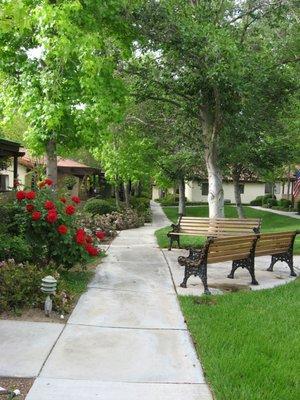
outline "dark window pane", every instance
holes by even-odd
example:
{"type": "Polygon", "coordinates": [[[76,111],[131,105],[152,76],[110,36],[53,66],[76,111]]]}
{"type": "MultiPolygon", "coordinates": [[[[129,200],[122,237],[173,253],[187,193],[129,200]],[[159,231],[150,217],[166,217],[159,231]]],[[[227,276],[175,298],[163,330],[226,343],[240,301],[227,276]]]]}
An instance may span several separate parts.
{"type": "Polygon", "coordinates": [[[204,196],[208,195],[208,183],[202,183],[202,195],[206,195],[204,196]]]}
{"type": "Polygon", "coordinates": [[[7,190],[6,183],[7,180],[5,179],[9,176],[7,175],[1,175],[0,173],[0,190],[3,191],[7,190]]]}
{"type": "Polygon", "coordinates": [[[272,192],[273,184],[271,183],[265,183],[265,194],[272,194],[272,192]]]}

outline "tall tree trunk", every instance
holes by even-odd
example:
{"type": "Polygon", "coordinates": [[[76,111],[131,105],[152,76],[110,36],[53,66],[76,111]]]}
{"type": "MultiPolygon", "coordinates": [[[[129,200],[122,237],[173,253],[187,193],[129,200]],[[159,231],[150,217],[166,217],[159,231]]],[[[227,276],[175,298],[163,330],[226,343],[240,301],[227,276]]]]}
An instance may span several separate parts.
{"type": "Polygon", "coordinates": [[[134,195],[135,197],[139,197],[140,195],[140,186],[141,186],[139,181],[135,183],[134,186],[134,195]]]}
{"type": "Polygon", "coordinates": [[[118,210],[120,207],[120,199],[119,188],[119,184],[116,183],[114,188],[115,198],[116,206],[118,210]]]}
{"type": "Polygon", "coordinates": [[[186,214],[186,210],[185,193],[185,182],[184,177],[181,177],[179,181],[179,197],[178,214],[180,215],[184,215],[186,214]]]}
{"type": "Polygon", "coordinates": [[[239,184],[240,176],[240,172],[236,169],[235,169],[232,174],[234,189],[234,193],[236,205],[238,216],[240,218],[245,218],[243,206],[242,207],[241,194],[239,184]]]}
{"type": "Polygon", "coordinates": [[[201,111],[202,123],[202,128],[205,145],[205,159],[208,177],[209,191],[208,195],[209,213],[209,218],[224,218],[224,193],[222,183],[222,178],[220,170],[218,166],[218,159],[217,128],[214,123],[212,118],[207,111],[203,107],[201,111]]]}
{"type": "Polygon", "coordinates": [[[291,173],[291,167],[289,164],[288,171],[288,176],[287,191],[287,199],[290,200],[290,193],[291,181],[290,177],[291,173]]]}
{"type": "Polygon", "coordinates": [[[126,207],[130,207],[130,186],[129,182],[124,182],[123,187],[124,185],[124,191],[125,203],[126,207]]]}
{"type": "Polygon", "coordinates": [[[46,146],[46,173],[48,178],[52,179],[54,183],[54,188],[57,184],[57,157],[56,142],[54,139],[50,139],[52,140],[49,140],[46,146]]]}

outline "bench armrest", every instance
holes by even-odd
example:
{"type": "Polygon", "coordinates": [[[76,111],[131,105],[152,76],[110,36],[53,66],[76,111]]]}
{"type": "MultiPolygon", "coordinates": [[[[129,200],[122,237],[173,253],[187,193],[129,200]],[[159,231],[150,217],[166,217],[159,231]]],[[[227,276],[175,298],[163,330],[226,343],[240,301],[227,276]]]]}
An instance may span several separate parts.
{"type": "Polygon", "coordinates": [[[168,238],[169,236],[169,234],[172,233],[176,233],[180,231],[180,225],[178,224],[171,224],[171,226],[169,226],[173,229],[167,233],[168,238]]]}

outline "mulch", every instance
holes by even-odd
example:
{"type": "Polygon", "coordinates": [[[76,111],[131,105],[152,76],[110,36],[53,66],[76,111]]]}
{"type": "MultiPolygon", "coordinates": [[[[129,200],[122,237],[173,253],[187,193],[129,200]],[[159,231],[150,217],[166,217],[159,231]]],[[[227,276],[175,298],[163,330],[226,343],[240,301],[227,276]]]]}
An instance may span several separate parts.
{"type": "MultiPolygon", "coordinates": [[[[21,400],[25,400],[26,396],[34,382],[34,378],[24,378],[4,377],[0,377],[0,386],[6,389],[13,390],[19,389],[21,393],[20,396],[17,396],[16,399],[21,400]]],[[[0,399],[4,400],[8,399],[8,395],[0,395],[0,399]]]]}

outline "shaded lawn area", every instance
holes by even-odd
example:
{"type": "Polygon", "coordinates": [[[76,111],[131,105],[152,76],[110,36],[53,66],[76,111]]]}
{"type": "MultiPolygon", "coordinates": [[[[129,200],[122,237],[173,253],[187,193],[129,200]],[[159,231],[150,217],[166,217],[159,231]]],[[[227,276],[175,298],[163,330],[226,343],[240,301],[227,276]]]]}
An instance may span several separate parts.
{"type": "MultiPolygon", "coordinates": [[[[244,207],[246,218],[262,218],[262,232],[268,232],[300,230],[300,220],[295,218],[283,216],[271,213],[272,212],[258,210],[248,207],[244,207]]],[[[196,247],[200,245],[205,241],[204,237],[181,236],[181,247],[192,246],[196,247]]],[[[186,216],[208,217],[208,206],[206,205],[196,207],[187,207],[186,216]]],[[[165,227],[155,232],[160,248],[165,248],[169,246],[169,241],[166,235],[170,230],[170,227],[165,227]]],[[[165,213],[172,222],[176,223],[178,219],[178,211],[177,207],[162,207],[165,213]]],[[[225,205],[225,216],[229,218],[237,218],[237,214],[235,206],[225,205]]],[[[295,242],[294,249],[294,254],[300,254],[300,235],[298,235],[295,242]]],[[[173,247],[176,247],[176,242],[173,247]]]]}
{"type": "Polygon", "coordinates": [[[194,340],[197,352],[201,360],[206,378],[214,393],[216,400],[290,400],[300,399],[299,368],[300,346],[299,342],[300,330],[299,320],[300,316],[300,280],[298,279],[292,283],[269,290],[233,293],[220,296],[206,296],[200,297],[180,296],[180,304],[188,326],[194,340]]]}

